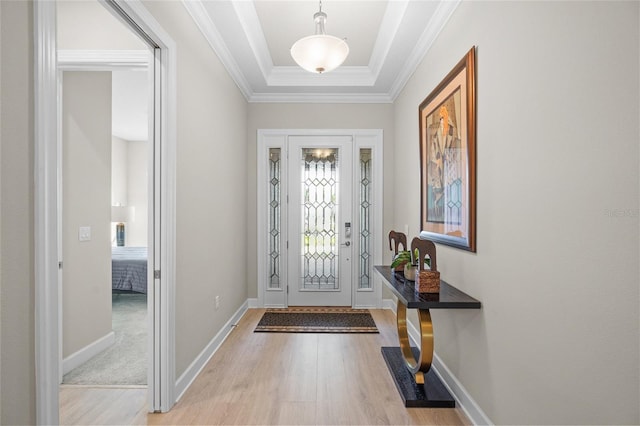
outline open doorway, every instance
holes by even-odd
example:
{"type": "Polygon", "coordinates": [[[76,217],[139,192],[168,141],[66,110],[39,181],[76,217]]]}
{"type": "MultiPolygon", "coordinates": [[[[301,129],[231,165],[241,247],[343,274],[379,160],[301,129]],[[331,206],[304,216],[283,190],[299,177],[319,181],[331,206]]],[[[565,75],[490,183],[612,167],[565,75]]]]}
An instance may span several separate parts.
{"type": "Polygon", "coordinates": [[[156,188],[154,169],[154,113],[154,50],[104,5],[96,1],[75,2],[57,1],[59,80],[59,220],[59,250],[61,254],[59,311],[60,383],[60,420],[73,423],[68,416],[70,403],[78,411],[88,413],[94,407],[84,399],[92,396],[92,389],[100,389],[102,401],[122,399],[122,392],[126,391],[129,404],[135,401],[139,407],[129,407],[138,413],[155,409],[152,393],[147,388],[154,375],[155,348],[152,344],[156,318],[148,297],[154,284],[153,245],[156,240],[154,192],[156,188]]]}
{"type": "Polygon", "coordinates": [[[149,156],[148,129],[148,86],[146,70],[113,71],[63,71],[62,76],[62,170],[62,250],[65,263],[62,274],[62,321],[63,385],[146,387],[148,372],[148,316],[147,311],[149,177],[147,170],[149,156]],[[104,226],[105,217],[111,222],[109,227],[104,226]]]}
{"type": "MultiPolygon", "coordinates": [[[[148,268],[149,351],[150,359],[146,410],[167,412],[175,402],[175,194],[176,88],[176,44],[139,0],[103,0],[100,4],[141,38],[152,51],[144,51],[144,62],[149,65],[150,83],[152,87],[153,101],[149,109],[153,124],[149,139],[153,155],[149,160],[150,188],[153,221],[149,225],[148,268]]],[[[57,21],[57,1],[34,2],[34,70],[36,86],[34,90],[35,166],[34,228],[35,242],[35,283],[36,420],[38,424],[59,424],[59,404],[62,400],[59,390],[62,369],[57,360],[62,360],[61,337],[62,323],[60,309],[63,260],[60,234],[61,200],[60,191],[61,147],[59,78],[62,53],[56,29],[64,25],[57,21]]],[[[77,55],[72,51],[66,63],[72,65],[68,69],[83,70],[99,68],[101,64],[124,65],[138,65],[141,58],[137,55],[110,55],[109,51],[94,50],[77,55]]],[[[80,16],[71,18],[84,28],[104,27],[102,22],[92,24],[80,16]]],[[[75,41],[82,43],[85,38],[77,37],[75,41]]],[[[118,423],[118,419],[110,419],[109,423],[118,423]]],[[[106,40],[114,41],[110,33],[106,40]]]]}

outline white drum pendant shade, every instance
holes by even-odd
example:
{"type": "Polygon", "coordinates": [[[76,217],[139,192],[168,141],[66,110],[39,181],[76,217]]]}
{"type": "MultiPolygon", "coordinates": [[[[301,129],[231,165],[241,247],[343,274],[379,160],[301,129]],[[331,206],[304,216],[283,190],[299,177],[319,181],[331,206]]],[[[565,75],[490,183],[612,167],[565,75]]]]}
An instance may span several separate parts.
{"type": "Polygon", "coordinates": [[[297,41],[291,48],[291,55],[298,65],[307,71],[319,73],[330,71],[340,66],[345,60],[349,52],[349,48],[346,42],[342,39],[329,35],[321,34],[305,37],[297,41]]]}
{"type": "Polygon", "coordinates": [[[319,73],[330,71],[340,66],[345,60],[349,53],[349,48],[345,40],[329,35],[325,35],[325,24],[327,15],[322,12],[322,2],[319,6],[320,10],[314,15],[314,19],[316,27],[315,35],[308,36],[299,40],[292,46],[290,51],[292,57],[300,67],[310,72],[319,73]]]}

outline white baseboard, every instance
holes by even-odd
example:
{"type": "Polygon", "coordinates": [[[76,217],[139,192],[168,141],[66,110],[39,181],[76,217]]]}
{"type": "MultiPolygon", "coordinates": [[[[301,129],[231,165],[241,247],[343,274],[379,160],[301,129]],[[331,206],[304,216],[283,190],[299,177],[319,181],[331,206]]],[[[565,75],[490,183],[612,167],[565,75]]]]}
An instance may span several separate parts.
{"type": "Polygon", "coordinates": [[[382,308],[392,310],[394,313],[395,315],[396,311],[396,301],[392,299],[383,299],[382,304],[382,308]]]}
{"type": "Polygon", "coordinates": [[[449,391],[454,396],[457,405],[461,408],[474,425],[493,425],[493,423],[483,411],[456,377],[452,373],[435,352],[432,365],[434,370],[449,391]]]}
{"type": "MultiPolygon", "coordinates": [[[[438,355],[434,352],[432,367],[437,375],[450,393],[453,395],[457,406],[461,408],[474,425],[492,425],[492,422],[453,373],[450,370],[438,355]]],[[[408,321],[408,333],[413,345],[418,346],[417,342],[419,341],[420,335],[419,331],[412,322],[408,321]]],[[[397,309],[396,302],[391,299],[384,299],[383,304],[384,308],[392,310],[397,315],[397,309]]]]}
{"type": "Polygon", "coordinates": [[[242,317],[247,312],[249,301],[244,302],[196,358],[189,366],[186,370],[177,380],[175,386],[175,395],[177,395],[176,402],[180,400],[184,393],[193,382],[233,329],[233,327],[242,317]]]}
{"type": "Polygon", "coordinates": [[[62,367],[63,371],[63,375],[67,373],[86,362],[110,346],[115,342],[115,333],[112,331],[107,334],[67,357],[63,359],[62,367]]]}
{"type": "Polygon", "coordinates": [[[258,304],[258,299],[256,298],[250,298],[246,301],[248,301],[248,308],[250,309],[254,309],[259,307],[258,304]]]}

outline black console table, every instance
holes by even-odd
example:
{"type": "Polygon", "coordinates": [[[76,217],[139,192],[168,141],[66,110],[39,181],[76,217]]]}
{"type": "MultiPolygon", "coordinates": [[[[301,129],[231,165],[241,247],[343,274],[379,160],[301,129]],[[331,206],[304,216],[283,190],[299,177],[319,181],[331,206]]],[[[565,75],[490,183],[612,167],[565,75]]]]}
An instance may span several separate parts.
{"type": "Polygon", "coordinates": [[[481,309],[481,302],[441,280],[439,293],[417,293],[414,288],[414,282],[405,280],[401,274],[397,275],[389,266],[375,266],[376,270],[392,293],[398,298],[397,307],[397,324],[400,347],[382,347],[382,354],[392,375],[406,407],[455,407],[455,401],[437,376],[431,369],[431,365],[433,357],[433,327],[429,309],[481,309]],[[408,335],[406,313],[407,308],[417,309],[420,326],[420,340],[418,348],[411,348],[408,335]]]}

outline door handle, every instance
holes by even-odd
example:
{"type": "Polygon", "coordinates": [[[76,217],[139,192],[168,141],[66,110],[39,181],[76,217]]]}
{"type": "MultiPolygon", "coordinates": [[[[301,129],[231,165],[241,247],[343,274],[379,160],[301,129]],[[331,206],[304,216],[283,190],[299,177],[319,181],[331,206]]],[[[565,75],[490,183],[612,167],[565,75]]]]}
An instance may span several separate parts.
{"type": "Polygon", "coordinates": [[[350,241],[347,241],[343,244],[341,245],[344,246],[348,247],[352,244],[351,243],[350,241]]]}

